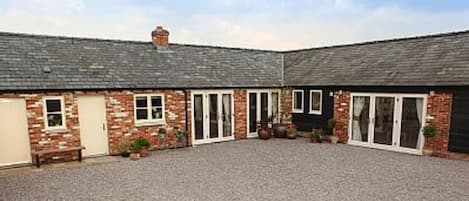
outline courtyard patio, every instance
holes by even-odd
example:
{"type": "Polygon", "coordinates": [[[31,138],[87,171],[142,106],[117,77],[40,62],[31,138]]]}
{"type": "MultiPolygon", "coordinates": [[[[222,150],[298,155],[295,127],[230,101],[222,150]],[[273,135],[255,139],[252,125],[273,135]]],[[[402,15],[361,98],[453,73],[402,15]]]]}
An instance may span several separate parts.
{"type": "Polygon", "coordinates": [[[48,168],[47,164],[42,171],[31,171],[26,174],[9,175],[0,177],[0,201],[29,200],[203,200],[353,200],[359,201],[374,200],[439,200],[454,201],[469,200],[469,162],[411,155],[340,144],[312,144],[301,138],[295,140],[274,139],[266,141],[261,141],[256,139],[235,141],[187,148],[152,152],[149,157],[136,161],[120,158],[111,162],[93,165],[80,165],[68,168],[48,168]]]}

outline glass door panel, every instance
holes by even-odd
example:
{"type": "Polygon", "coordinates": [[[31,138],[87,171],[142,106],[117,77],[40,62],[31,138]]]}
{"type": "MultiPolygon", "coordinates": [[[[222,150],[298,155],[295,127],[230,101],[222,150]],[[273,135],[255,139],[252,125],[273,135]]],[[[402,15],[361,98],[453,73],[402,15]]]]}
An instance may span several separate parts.
{"type": "Polygon", "coordinates": [[[353,97],[352,114],[352,140],[356,141],[367,142],[368,142],[369,127],[370,117],[370,97],[368,96],[355,96],[353,97]]]}
{"type": "Polygon", "coordinates": [[[262,93],[260,94],[261,98],[260,96],[261,104],[260,102],[261,113],[260,118],[261,116],[261,121],[267,119],[269,114],[268,113],[268,93],[262,93]]]}
{"type": "Polygon", "coordinates": [[[218,95],[216,94],[209,94],[209,101],[208,99],[209,105],[209,134],[210,138],[217,138],[219,137],[218,122],[218,95]]]}
{"type": "Polygon", "coordinates": [[[223,94],[222,97],[222,129],[223,137],[228,137],[232,135],[232,112],[231,99],[231,95],[229,94],[223,94]]]}
{"type": "Polygon", "coordinates": [[[394,113],[395,97],[376,97],[375,102],[375,106],[374,131],[373,142],[379,144],[392,145],[393,139],[394,117],[394,113]]]}
{"type": "Polygon", "coordinates": [[[203,101],[203,95],[194,95],[194,135],[196,140],[200,140],[204,139],[204,126],[203,101]]]}
{"type": "Polygon", "coordinates": [[[418,144],[419,144],[419,140],[420,132],[422,124],[423,98],[403,98],[401,118],[401,123],[400,142],[400,146],[403,147],[416,149],[418,144]]]}
{"type": "Polygon", "coordinates": [[[272,114],[274,118],[273,121],[273,123],[280,123],[280,118],[279,103],[279,99],[278,92],[272,92],[271,96],[272,108],[272,114]]]}
{"type": "Polygon", "coordinates": [[[257,93],[249,93],[249,132],[251,133],[255,133],[257,129],[257,93]]]}

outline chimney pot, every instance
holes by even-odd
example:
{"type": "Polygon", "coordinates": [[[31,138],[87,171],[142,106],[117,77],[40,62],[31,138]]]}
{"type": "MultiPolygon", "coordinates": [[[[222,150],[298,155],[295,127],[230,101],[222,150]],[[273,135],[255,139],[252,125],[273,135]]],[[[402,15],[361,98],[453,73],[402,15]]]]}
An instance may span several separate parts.
{"type": "Polygon", "coordinates": [[[152,42],[155,47],[167,47],[169,43],[169,31],[163,28],[163,26],[157,26],[155,30],[153,30],[151,34],[152,36],[152,42]]]}

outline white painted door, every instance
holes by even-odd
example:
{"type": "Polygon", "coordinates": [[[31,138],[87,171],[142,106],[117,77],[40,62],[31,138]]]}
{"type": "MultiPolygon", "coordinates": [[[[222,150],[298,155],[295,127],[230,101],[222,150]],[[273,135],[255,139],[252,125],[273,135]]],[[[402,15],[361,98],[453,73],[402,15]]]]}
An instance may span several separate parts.
{"type": "Polygon", "coordinates": [[[91,156],[104,155],[108,154],[108,138],[106,122],[106,115],[105,100],[103,96],[78,96],[79,121],[80,129],[81,144],[87,148],[83,152],[83,156],[91,156]]]}
{"type": "Polygon", "coordinates": [[[11,165],[31,162],[31,157],[30,148],[26,110],[26,105],[25,100],[21,99],[0,99],[0,166],[11,165]]]}
{"type": "Polygon", "coordinates": [[[425,123],[425,115],[426,95],[418,94],[380,94],[376,93],[370,94],[356,93],[352,93],[351,97],[349,141],[350,144],[365,146],[402,152],[417,154],[421,154],[421,150],[423,145],[423,137],[421,133],[421,129],[425,123]]]}
{"type": "Polygon", "coordinates": [[[200,144],[217,142],[229,140],[233,140],[234,138],[233,134],[234,128],[234,117],[233,110],[234,112],[232,91],[193,91],[192,96],[193,103],[192,108],[192,137],[194,145],[200,144]]]}

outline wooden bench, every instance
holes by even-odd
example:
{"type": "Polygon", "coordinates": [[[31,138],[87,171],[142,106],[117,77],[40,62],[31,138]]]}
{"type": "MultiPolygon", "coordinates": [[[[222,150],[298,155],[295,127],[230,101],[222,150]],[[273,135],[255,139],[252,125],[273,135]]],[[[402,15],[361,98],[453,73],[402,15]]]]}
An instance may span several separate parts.
{"type": "Polygon", "coordinates": [[[87,149],[83,146],[78,146],[80,147],[72,147],[61,149],[55,149],[39,151],[31,151],[32,157],[35,161],[37,169],[38,168],[40,168],[40,157],[46,154],[56,153],[69,152],[77,151],[78,153],[78,159],[81,163],[82,159],[82,150],[87,149]]]}

